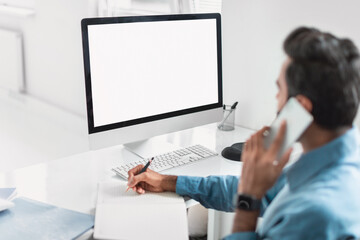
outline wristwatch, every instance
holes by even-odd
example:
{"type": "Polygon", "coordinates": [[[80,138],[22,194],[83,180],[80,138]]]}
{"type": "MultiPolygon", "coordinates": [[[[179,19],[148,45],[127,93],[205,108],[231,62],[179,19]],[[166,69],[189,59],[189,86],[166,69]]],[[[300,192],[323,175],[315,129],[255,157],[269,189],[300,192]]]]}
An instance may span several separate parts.
{"type": "Polygon", "coordinates": [[[251,211],[260,210],[261,204],[261,199],[257,199],[254,197],[250,195],[244,194],[239,194],[237,197],[236,205],[237,209],[248,211],[251,211]]]}

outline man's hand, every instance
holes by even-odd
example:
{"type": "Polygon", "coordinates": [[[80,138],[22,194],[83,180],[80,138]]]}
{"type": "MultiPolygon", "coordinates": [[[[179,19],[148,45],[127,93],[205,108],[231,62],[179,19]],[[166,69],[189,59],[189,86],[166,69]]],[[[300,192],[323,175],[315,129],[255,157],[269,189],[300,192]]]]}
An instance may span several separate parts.
{"type": "Polygon", "coordinates": [[[275,139],[269,148],[265,149],[263,141],[264,133],[270,129],[265,127],[253,135],[251,137],[245,144],[242,154],[242,160],[243,164],[242,169],[241,179],[237,192],[251,195],[259,199],[261,199],[269,189],[273,186],[289,159],[292,149],[290,149],[278,160],[278,153],[283,142],[286,129],[285,120],[281,125],[279,132],[275,139]]]}
{"type": "MultiPolygon", "coordinates": [[[[253,135],[245,144],[242,154],[242,162],[243,162],[241,178],[238,188],[238,193],[248,194],[260,199],[264,196],[268,189],[272,187],[281,173],[284,166],[285,166],[289,159],[292,149],[288,150],[280,159],[277,160],[278,152],[283,142],[286,129],[286,125],[284,121],[280,128],[280,130],[274,141],[268,149],[265,149],[263,141],[264,133],[270,129],[265,127],[253,135]]],[[[246,211],[237,209],[234,220],[233,232],[255,231],[257,223],[257,219],[261,211],[246,211]]]]}
{"type": "Polygon", "coordinates": [[[128,186],[140,194],[146,193],[144,191],[157,192],[171,191],[175,192],[176,188],[176,184],[177,176],[162,175],[147,168],[145,172],[138,174],[144,166],[143,165],[139,165],[132,169],[128,173],[129,177],[128,178],[128,186]]]}

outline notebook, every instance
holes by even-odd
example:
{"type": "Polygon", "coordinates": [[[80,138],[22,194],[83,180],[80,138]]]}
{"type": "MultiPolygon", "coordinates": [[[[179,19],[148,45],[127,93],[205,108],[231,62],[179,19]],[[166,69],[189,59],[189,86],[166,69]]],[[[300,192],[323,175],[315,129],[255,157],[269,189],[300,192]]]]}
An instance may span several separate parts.
{"type": "Polygon", "coordinates": [[[184,199],[180,196],[174,193],[167,192],[163,193],[146,193],[141,195],[131,190],[125,193],[127,186],[125,181],[109,181],[99,183],[98,198],[96,210],[94,235],[94,239],[164,239],[183,240],[188,239],[188,232],[186,210],[184,199]]]}

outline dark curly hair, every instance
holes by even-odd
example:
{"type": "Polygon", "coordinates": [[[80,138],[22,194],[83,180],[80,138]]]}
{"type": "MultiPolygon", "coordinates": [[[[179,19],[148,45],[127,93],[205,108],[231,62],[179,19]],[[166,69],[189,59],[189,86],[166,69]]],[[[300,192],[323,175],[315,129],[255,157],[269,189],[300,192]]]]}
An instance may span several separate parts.
{"type": "Polygon", "coordinates": [[[290,57],[291,61],[286,71],[286,79],[289,97],[292,97],[300,94],[309,98],[313,105],[312,114],[316,123],[321,127],[332,130],[345,126],[352,126],[352,124],[357,112],[360,98],[360,64],[359,51],[351,40],[338,38],[329,33],[322,32],[314,28],[300,27],[291,32],[285,41],[283,46],[286,54],[290,57]]]}

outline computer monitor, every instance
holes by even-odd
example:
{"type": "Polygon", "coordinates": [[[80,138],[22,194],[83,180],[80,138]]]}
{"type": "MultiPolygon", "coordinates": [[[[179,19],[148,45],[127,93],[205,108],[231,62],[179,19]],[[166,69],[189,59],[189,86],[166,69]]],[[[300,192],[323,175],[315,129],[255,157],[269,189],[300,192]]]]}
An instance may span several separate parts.
{"type": "Polygon", "coordinates": [[[219,14],[187,14],[185,15],[170,15],[98,18],[82,19],[83,52],[87,108],[87,114],[90,148],[95,149],[126,143],[134,151],[141,151],[137,147],[143,148],[146,142],[135,142],[155,136],[181,130],[213,122],[220,121],[222,114],[222,88],[221,23],[219,14]]]}

